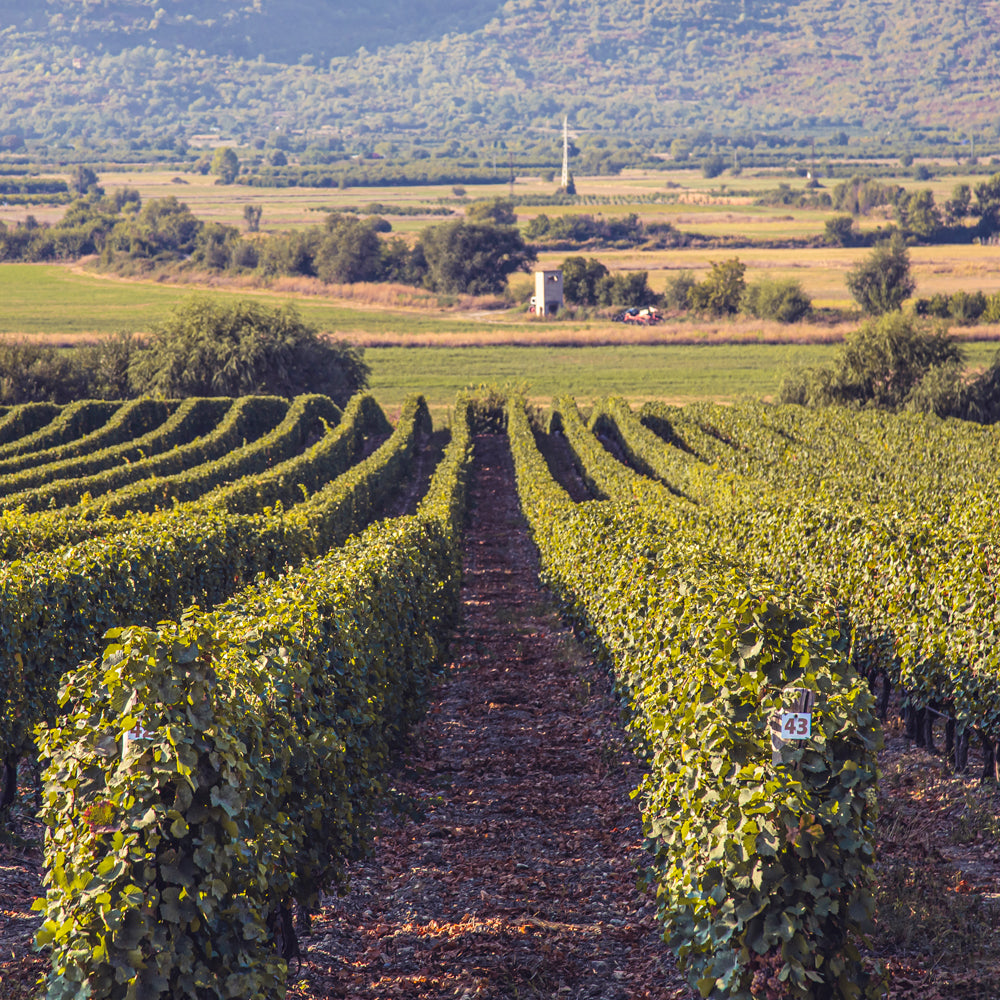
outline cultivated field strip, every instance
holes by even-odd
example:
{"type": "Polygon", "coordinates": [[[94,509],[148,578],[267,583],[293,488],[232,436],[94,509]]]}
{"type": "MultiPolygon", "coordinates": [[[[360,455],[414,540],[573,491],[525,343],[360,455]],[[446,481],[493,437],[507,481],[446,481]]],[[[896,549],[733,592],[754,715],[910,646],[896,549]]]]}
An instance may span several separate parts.
{"type": "Polygon", "coordinates": [[[787,587],[728,554],[715,540],[718,528],[700,508],[617,463],[586,430],[572,401],[559,402],[562,427],[584,473],[608,499],[575,504],[551,478],[522,407],[514,401],[507,411],[519,493],[542,557],[543,571],[570,614],[608,662],[631,707],[633,729],[646,746],[651,769],[641,797],[667,940],[684,960],[692,983],[705,995],[714,990],[762,995],[766,982],[780,974],[797,988],[846,988],[867,979],[851,939],[871,926],[875,756],[880,739],[872,695],[849,663],[850,637],[833,601],[787,587]],[[813,693],[810,739],[772,743],[772,720],[791,709],[801,688],[813,693]]]}
{"type": "MultiPolygon", "coordinates": [[[[1000,568],[1000,510],[996,472],[1000,435],[992,428],[918,416],[830,411],[828,421],[800,408],[739,404],[730,408],[696,404],[679,417],[659,405],[643,407],[642,416],[657,431],[706,457],[696,472],[703,489],[692,488],[693,479],[674,478],[714,521],[717,544],[728,547],[729,556],[760,567],[784,585],[833,594],[850,622],[852,663],[874,685],[881,679],[883,712],[891,686],[901,686],[911,734],[921,742],[933,742],[934,719],[946,720],[946,749],[964,771],[970,737],[983,742],[985,777],[996,778],[1000,726],[1000,604],[997,599],[1000,568]]],[[[664,441],[661,458],[647,469],[669,482],[679,467],[678,449],[664,441]]],[[[617,426],[626,451],[635,437],[619,402],[617,426]]],[[[638,452],[630,452],[630,462],[640,469],[638,452]]]]}
{"type": "Polygon", "coordinates": [[[58,404],[45,402],[19,404],[6,410],[0,420],[0,449],[25,436],[32,434],[55,418],[62,409],[58,404]]]}
{"type": "Polygon", "coordinates": [[[174,615],[189,604],[212,608],[261,573],[271,575],[340,544],[378,516],[382,504],[411,467],[416,436],[431,423],[422,397],[408,402],[392,435],[376,452],[291,510],[249,515],[189,507],[129,520],[122,531],[0,565],[0,620],[4,642],[3,714],[0,718],[0,752],[8,762],[30,749],[33,724],[52,715],[59,681],[64,671],[93,655],[105,630],[123,622],[142,623],[174,615]]]}
{"type": "Polygon", "coordinates": [[[224,457],[233,451],[273,430],[288,413],[288,401],[274,397],[245,397],[234,401],[221,400],[224,409],[219,410],[217,404],[200,408],[198,414],[204,422],[196,438],[169,451],[78,478],[57,481],[42,487],[11,495],[0,500],[0,504],[9,509],[23,506],[28,512],[77,505],[76,515],[84,521],[107,515],[101,503],[106,495],[114,493],[119,501],[125,500],[132,489],[139,497],[157,486],[160,481],[224,457]]]}
{"type": "Polygon", "coordinates": [[[320,395],[303,395],[294,399],[277,426],[240,443],[219,457],[199,465],[183,467],[183,471],[169,475],[147,478],[138,483],[102,496],[95,504],[103,515],[122,515],[164,509],[174,504],[198,499],[212,489],[250,475],[261,473],[299,453],[340,419],[341,411],[328,397],[320,395]]]}
{"type": "MultiPolygon", "coordinates": [[[[307,911],[318,906],[318,893],[340,881],[345,860],[371,842],[373,810],[382,797],[391,748],[420,711],[458,610],[465,477],[472,451],[465,409],[460,406],[454,434],[416,515],[379,521],[355,540],[272,581],[257,582],[209,614],[191,608],[176,622],[112,630],[104,655],[65,675],[61,699],[68,709],[44,731],[39,748],[48,759],[45,815],[51,876],[39,942],[52,945],[53,974],[59,981],[87,981],[93,996],[109,996],[117,980],[135,984],[138,990],[178,995],[195,982],[225,983],[225,996],[283,995],[288,967],[280,953],[293,899],[307,911]],[[98,811],[103,825],[96,857],[91,832],[98,811]]],[[[410,428],[427,412],[408,406],[410,428]]]]}
{"type": "Polygon", "coordinates": [[[144,433],[125,439],[119,444],[106,446],[77,457],[54,461],[0,478],[0,486],[6,494],[32,488],[41,488],[52,481],[93,476],[110,468],[132,465],[189,443],[216,425],[233,401],[226,399],[193,398],[174,404],[163,404],[168,415],[156,426],[144,433]]]}
{"type": "Polygon", "coordinates": [[[7,485],[9,477],[16,477],[17,473],[39,474],[43,468],[55,466],[81,456],[87,457],[97,452],[107,452],[138,439],[161,426],[179,406],[179,402],[141,398],[123,403],[105,424],[90,433],[70,442],[50,448],[26,453],[0,461],[0,483],[5,493],[13,490],[7,485]]]}
{"type": "Polygon", "coordinates": [[[280,504],[290,507],[306,498],[341,474],[355,461],[366,439],[387,436],[393,429],[372,395],[366,393],[356,395],[347,405],[339,423],[324,423],[322,436],[311,445],[308,440],[306,449],[260,474],[242,477],[234,482],[221,485],[202,497],[198,504],[222,508],[232,513],[250,513],[280,504]]]}
{"type": "MultiPolygon", "coordinates": [[[[325,425],[323,437],[299,455],[261,474],[248,476],[215,488],[194,503],[194,509],[214,508],[234,513],[252,513],[280,504],[289,508],[344,472],[356,459],[363,442],[372,435],[386,435],[391,429],[383,413],[369,394],[359,394],[350,401],[341,421],[333,426],[325,425]]],[[[89,504],[83,513],[78,506],[24,515],[20,511],[0,513],[0,554],[7,559],[20,558],[29,553],[50,550],[91,538],[109,536],[126,530],[145,514],[108,515],[89,520],[81,514],[94,511],[89,504]]],[[[226,399],[198,401],[201,410],[223,413],[228,408],[244,413],[248,408],[226,399]],[[207,405],[211,402],[218,404],[213,409],[207,405]]],[[[58,484],[41,489],[53,504],[58,484]]],[[[232,439],[240,430],[230,422],[225,433],[232,439]]]]}
{"type": "Polygon", "coordinates": [[[53,447],[75,442],[101,427],[124,405],[121,401],[83,400],[63,406],[51,420],[33,432],[0,446],[0,462],[16,456],[43,451],[53,447]]]}

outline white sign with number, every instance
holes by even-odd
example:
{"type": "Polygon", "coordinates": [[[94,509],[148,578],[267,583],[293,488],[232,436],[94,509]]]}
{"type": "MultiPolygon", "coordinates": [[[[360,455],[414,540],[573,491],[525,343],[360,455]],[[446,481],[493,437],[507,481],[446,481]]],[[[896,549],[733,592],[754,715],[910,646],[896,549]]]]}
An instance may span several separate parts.
{"type": "Polygon", "coordinates": [[[811,737],[811,713],[795,713],[787,712],[781,714],[781,737],[785,740],[807,739],[811,737]]]}
{"type": "Polygon", "coordinates": [[[138,723],[132,730],[123,733],[122,740],[122,755],[123,757],[128,753],[130,744],[140,739],[151,739],[156,735],[154,731],[146,730],[142,725],[141,719],[138,723]]]}

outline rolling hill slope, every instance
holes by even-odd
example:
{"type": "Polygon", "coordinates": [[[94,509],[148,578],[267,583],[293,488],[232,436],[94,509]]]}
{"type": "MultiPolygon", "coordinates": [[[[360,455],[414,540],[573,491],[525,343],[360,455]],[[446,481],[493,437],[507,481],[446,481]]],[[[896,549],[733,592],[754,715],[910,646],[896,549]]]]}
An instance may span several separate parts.
{"type": "Polygon", "coordinates": [[[957,0],[602,0],[465,0],[457,5],[436,0],[386,0],[362,7],[324,0],[234,2],[218,0],[49,0],[42,16],[8,0],[0,4],[0,131],[54,140],[117,135],[138,142],[214,129],[248,138],[280,128],[355,133],[415,132],[434,135],[490,135],[556,125],[565,112],[579,129],[848,130],[882,132],[997,128],[992,82],[1000,75],[1000,54],[993,42],[1000,27],[1000,2],[957,0]]]}

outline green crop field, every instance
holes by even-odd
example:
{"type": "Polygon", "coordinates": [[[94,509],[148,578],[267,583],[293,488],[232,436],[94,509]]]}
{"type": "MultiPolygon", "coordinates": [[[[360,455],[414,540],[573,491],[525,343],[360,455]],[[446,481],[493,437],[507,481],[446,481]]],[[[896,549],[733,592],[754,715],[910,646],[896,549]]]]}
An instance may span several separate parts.
{"type": "Polygon", "coordinates": [[[121,330],[140,332],[148,329],[179,302],[199,290],[227,298],[258,298],[271,303],[296,300],[303,317],[320,328],[350,336],[370,334],[383,335],[439,334],[470,329],[468,319],[454,313],[361,306],[349,307],[338,301],[317,301],[316,297],[261,289],[209,288],[144,280],[124,280],[61,265],[0,264],[0,336],[40,336],[67,343],[102,336],[121,330]]]}
{"type": "MultiPolygon", "coordinates": [[[[383,407],[397,410],[409,394],[422,392],[437,421],[454,400],[457,390],[469,385],[510,382],[524,385],[533,402],[544,406],[561,393],[570,393],[586,404],[608,394],[622,395],[635,405],[655,398],[681,404],[700,399],[733,401],[745,396],[773,399],[784,373],[792,366],[829,363],[838,349],[832,345],[733,344],[729,345],[633,345],[558,348],[513,346],[417,349],[396,347],[367,349],[366,358],[372,369],[371,391],[383,407]]],[[[996,343],[972,343],[965,346],[967,361],[972,368],[986,367],[997,353],[996,343]]]]}

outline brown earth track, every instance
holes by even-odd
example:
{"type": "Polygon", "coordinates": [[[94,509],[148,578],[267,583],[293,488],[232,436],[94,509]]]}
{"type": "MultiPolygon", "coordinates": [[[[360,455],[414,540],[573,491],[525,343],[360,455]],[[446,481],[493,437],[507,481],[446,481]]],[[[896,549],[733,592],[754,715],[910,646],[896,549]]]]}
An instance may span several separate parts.
{"type": "Polygon", "coordinates": [[[448,432],[438,431],[430,434],[420,434],[417,439],[412,473],[399,487],[383,508],[383,516],[387,518],[414,514],[421,499],[426,493],[434,470],[439,462],[448,439],[448,432]]]}
{"type": "Polygon", "coordinates": [[[608,680],[566,629],[538,579],[537,556],[518,507],[509,452],[503,437],[479,436],[477,440],[463,590],[464,622],[454,639],[446,678],[435,694],[425,720],[412,735],[394,782],[396,791],[420,811],[415,819],[386,814],[372,860],[352,866],[352,889],[346,897],[327,900],[304,944],[304,960],[291,994],[296,997],[563,997],[677,1000],[691,996],[654,927],[651,902],[636,889],[638,867],[644,862],[638,814],[628,795],[643,771],[628,749],[608,680]]]}

